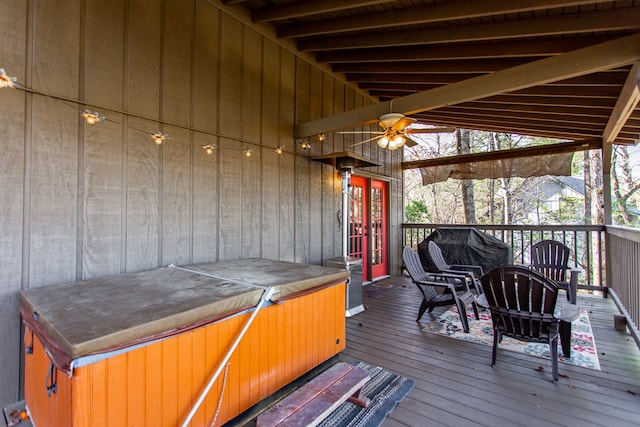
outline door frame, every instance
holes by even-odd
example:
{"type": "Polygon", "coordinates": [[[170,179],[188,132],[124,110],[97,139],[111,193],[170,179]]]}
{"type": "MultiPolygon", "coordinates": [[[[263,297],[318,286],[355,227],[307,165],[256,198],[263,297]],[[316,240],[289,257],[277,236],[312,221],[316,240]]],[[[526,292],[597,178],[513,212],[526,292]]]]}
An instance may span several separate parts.
{"type": "MultiPolygon", "coordinates": [[[[390,197],[389,192],[390,182],[386,180],[359,175],[353,175],[351,178],[351,185],[353,190],[354,180],[358,181],[358,186],[363,185],[363,200],[365,204],[363,207],[364,215],[363,222],[366,226],[366,247],[362,247],[363,257],[363,281],[370,282],[388,277],[390,268],[390,258],[389,253],[390,241],[389,237],[390,223],[390,197]],[[372,254],[373,256],[373,240],[370,235],[372,222],[372,210],[373,202],[372,198],[373,192],[373,180],[382,184],[384,188],[383,217],[384,222],[383,227],[384,236],[383,241],[383,253],[385,268],[383,273],[378,273],[377,277],[372,277],[373,273],[372,254]]],[[[349,256],[353,252],[351,247],[353,240],[349,238],[349,256]]],[[[353,191],[351,191],[350,207],[353,202],[353,191]]],[[[352,229],[351,214],[350,215],[349,229],[352,229]]]]}

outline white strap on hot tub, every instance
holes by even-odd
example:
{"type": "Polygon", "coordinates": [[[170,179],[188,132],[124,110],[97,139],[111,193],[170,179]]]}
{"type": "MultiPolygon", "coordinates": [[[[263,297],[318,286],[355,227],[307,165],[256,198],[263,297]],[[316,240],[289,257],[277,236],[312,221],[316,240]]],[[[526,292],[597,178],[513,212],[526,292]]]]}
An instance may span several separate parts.
{"type": "Polygon", "coordinates": [[[231,357],[233,353],[263,305],[269,301],[275,292],[275,287],[266,288],[254,310],[227,353],[210,380],[202,392],[181,426],[186,427],[190,422],[204,399],[231,357]]]}
{"type": "Polygon", "coordinates": [[[234,279],[227,278],[222,276],[218,276],[210,273],[203,272],[198,270],[194,270],[178,266],[174,264],[171,264],[167,266],[173,268],[192,273],[212,278],[242,285],[248,286],[265,290],[265,291],[271,288],[267,286],[257,285],[252,283],[234,279]]]}

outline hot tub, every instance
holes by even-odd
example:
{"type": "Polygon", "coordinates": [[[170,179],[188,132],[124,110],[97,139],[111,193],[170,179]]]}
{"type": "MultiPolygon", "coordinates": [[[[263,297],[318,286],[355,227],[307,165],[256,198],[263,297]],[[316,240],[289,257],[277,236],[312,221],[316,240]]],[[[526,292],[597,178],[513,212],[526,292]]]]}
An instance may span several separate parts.
{"type": "Polygon", "coordinates": [[[338,269],[256,258],[158,269],[26,290],[21,293],[21,313],[25,327],[25,399],[36,426],[176,426],[182,423],[214,372],[222,368],[222,373],[194,415],[191,426],[209,425],[218,410],[217,425],[223,424],[282,387],[345,349],[345,284],[350,272],[338,269]],[[272,288],[274,295],[258,312],[225,365],[220,365],[259,304],[266,290],[272,288]]]}

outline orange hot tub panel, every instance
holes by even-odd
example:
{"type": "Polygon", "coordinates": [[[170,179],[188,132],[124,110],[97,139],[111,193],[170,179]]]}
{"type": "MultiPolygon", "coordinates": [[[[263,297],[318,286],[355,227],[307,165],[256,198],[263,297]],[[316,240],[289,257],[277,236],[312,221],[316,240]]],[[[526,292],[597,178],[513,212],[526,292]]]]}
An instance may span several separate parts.
{"type": "Polygon", "coordinates": [[[216,425],[221,425],[336,354],[345,349],[345,282],[349,273],[339,269],[260,259],[252,259],[188,266],[186,270],[169,268],[28,290],[21,294],[21,309],[26,325],[25,343],[33,349],[25,355],[25,397],[36,426],[180,426],[198,397],[250,317],[264,290],[254,286],[273,286],[278,294],[260,310],[192,420],[191,426],[209,426],[217,411],[216,425]]]}

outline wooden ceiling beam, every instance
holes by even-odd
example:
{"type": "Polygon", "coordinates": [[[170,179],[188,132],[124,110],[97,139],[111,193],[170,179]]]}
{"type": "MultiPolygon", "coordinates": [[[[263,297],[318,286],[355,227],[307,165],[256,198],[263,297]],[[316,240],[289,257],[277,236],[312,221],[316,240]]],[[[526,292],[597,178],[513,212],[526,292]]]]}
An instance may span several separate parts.
{"type": "MultiPolygon", "coordinates": [[[[543,110],[538,106],[533,105],[515,104],[495,104],[478,102],[465,103],[450,107],[444,107],[435,111],[449,112],[453,109],[484,112],[486,114],[500,114],[501,112],[517,114],[525,116],[531,114],[548,114],[552,116],[565,117],[565,119],[572,120],[576,115],[586,120],[592,119],[598,122],[606,123],[611,110],[604,108],[581,108],[558,106],[546,106],[543,110]]],[[[428,115],[429,111],[422,113],[417,113],[411,116],[420,119],[423,114],[428,115]]]]}
{"type": "Polygon", "coordinates": [[[562,97],[548,97],[531,95],[529,96],[516,96],[509,93],[504,95],[496,95],[487,97],[481,99],[483,103],[488,103],[505,104],[505,103],[537,106],[539,108],[546,108],[550,106],[561,106],[575,108],[604,108],[613,109],[616,100],[608,98],[597,98],[591,99],[586,104],[584,98],[562,97]]]}
{"type": "MultiPolygon", "coordinates": [[[[378,82],[382,83],[393,82],[407,84],[446,84],[455,83],[465,79],[477,77],[485,73],[454,74],[420,73],[407,73],[391,75],[386,73],[363,73],[347,73],[346,77],[349,82],[378,82]]],[[[582,76],[547,83],[548,87],[556,85],[565,86],[575,85],[580,86],[601,85],[620,86],[624,81],[628,73],[628,69],[620,69],[616,70],[607,70],[582,76]]]]}
{"type": "Polygon", "coordinates": [[[307,37],[317,35],[364,30],[402,25],[410,25],[467,19],[500,14],[528,12],[538,10],[593,4],[602,0],[568,1],[538,0],[485,0],[481,1],[473,0],[464,0],[464,1],[430,4],[426,6],[403,8],[342,18],[297,24],[284,25],[278,28],[278,37],[284,38],[307,37]]]}
{"type": "Polygon", "coordinates": [[[554,154],[580,151],[598,149],[602,149],[602,142],[600,138],[594,138],[592,139],[563,143],[527,147],[481,153],[477,153],[431,159],[402,162],[401,166],[403,170],[413,169],[427,167],[483,161],[491,161],[554,154]]]}
{"type": "MultiPolygon", "coordinates": [[[[560,121],[565,120],[573,122],[583,122],[597,123],[602,125],[606,124],[610,111],[607,109],[597,109],[595,115],[591,110],[595,109],[581,109],[557,107],[551,107],[542,109],[526,106],[519,106],[528,108],[514,108],[508,105],[492,106],[492,104],[486,104],[479,102],[465,103],[450,107],[444,107],[436,111],[445,114],[473,115],[476,116],[489,115],[493,117],[529,117],[550,120],[560,121]]],[[[411,116],[419,120],[424,117],[428,117],[431,112],[424,112],[411,116]]]]}
{"type": "Polygon", "coordinates": [[[295,137],[299,138],[374,121],[382,114],[392,111],[411,114],[484,98],[503,93],[600,71],[629,65],[640,61],[640,34],[632,34],[618,39],[492,73],[434,89],[414,94],[324,118],[299,124],[294,130],[295,137]]]}
{"type": "Polygon", "coordinates": [[[321,37],[298,40],[298,48],[302,51],[320,51],[361,48],[372,48],[442,43],[454,43],[506,39],[511,38],[553,36],[559,34],[575,34],[615,30],[636,29],[640,28],[640,6],[635,7],[611,9],[568,15],[537,16],[533,18],[512,20],[507,21],[433,28],[421,30],[412,29],[403,31],[387,31],[370,34],[330,37],[321,37]]]}
{"type": "Polygon", "coordinates": [[[466,122],[470,122],[488,125],[501,125],[522,128],[529,126],[544,131],[565,131],[568,133],[574,133],[578,135],[583,135],[583,132],[588,135],[596,135],[601,131],[601,127],[598,123],[581,121],[581,123],[577,123],[572,120],[567,118],[564,122],[560,122],[531,116],[527,117],[518,116],[510,117],[506,115],[470,114],[437,111],[429,114],[420,119],[422,120],[426,119],[426,123],[454,125],[466,122]]]}
{"type": "MultiPolygon", "coordinates": [[[[514,133],[551,138],[574,139],[581,139],[595,137],[599,137],[602,128],[594,124],[579,125],[567,120],[565,124],[550,121],[527,119],[520,120],[516,119],[498,118],[487,116],[481,118],[470,116],[460,116],[437,113],[421,117],[421,121],[430,124],[442,126],[452,126],[460,128],[487,130],[499,132],[514,133]]],[[[627,131],[618,134],[616,139],[625,143],[637,141],[638,133],[627,131]]]]}
{"type": "Polygon", "coordinates": [[[371,49],[356,49],[322,52],[318,52],[316,56],[317,61],[323,63],[381,62],[406,61],[444,60],[467,59],[494,58],[528,57],[530,58],[551,56],[611,40],[616,37],[609,35],[599,36],[578,36],[563,38],[538,39],[525,41],[519,40],[500,41],[489,43],[468,43],[452,45],[418,46],[407,48],[400,47],[371,49]]]}
{"type": "MultiPolygon", "coordinates": [[[[557,97],[592,98],[606,98],[617,99],[620,93],[619,86],[558,86],[542,85],[537,87],[527,88],[509,93],[515,96],[534,96],[557,97]]],[[[360,83],[359,87],[364,90],[369,90],[372,95],[378,91],[390,91],[400,93],[404,92],[402,96],[408,93],[413,93],[433,89],[441,85],[414,84],[392,83],[360,83]]]]}
{"type": "MultiPolygon", "coordinates": [[[[608,122],[602,135],[604,143],[610,143],[614,142],[631,115],[640,102],[640,63],[635,63],[632,67],[608,122]]],[[[636,137],[640,140],[640,134],[636,137]]]]}
{"type": "Polygon", "coordinates": [[[365,71],[380,73],[435,73],[439,74],[446,73],[460,74],[475,73],[489,73],[531,62],[538,58],[490,58],[472,61],[460,60],[450,60],[423,62],[419,61],[411,62],[364,63],[340,63],[332,65],[332,71],[342,73],[357,73],[365,71]]]}
{"type": "Polygon", "coordinates": [[[349,82],[387,82],[391,80],[396,82],[413,83],[440,84],[449,84],[458,82],[470,78],[477,77],[485,73],[454,74],[446,73],[447,74],[429,73],[407,73],[391,75],[387,73],[373,73],[363,72],[361,73],[347,73],[346,77],[349,82]]]}
{"type": "Polygon", "coordinates": [[[257,23],[270,22],[293,18],[313,15],[360,7],[369,6],[384,3],[388,3],[388,0],[325,0],[321,1],[301,1],[282,4],[264,8],[257,11],[252,14],[253,21],[257,23]]]}

